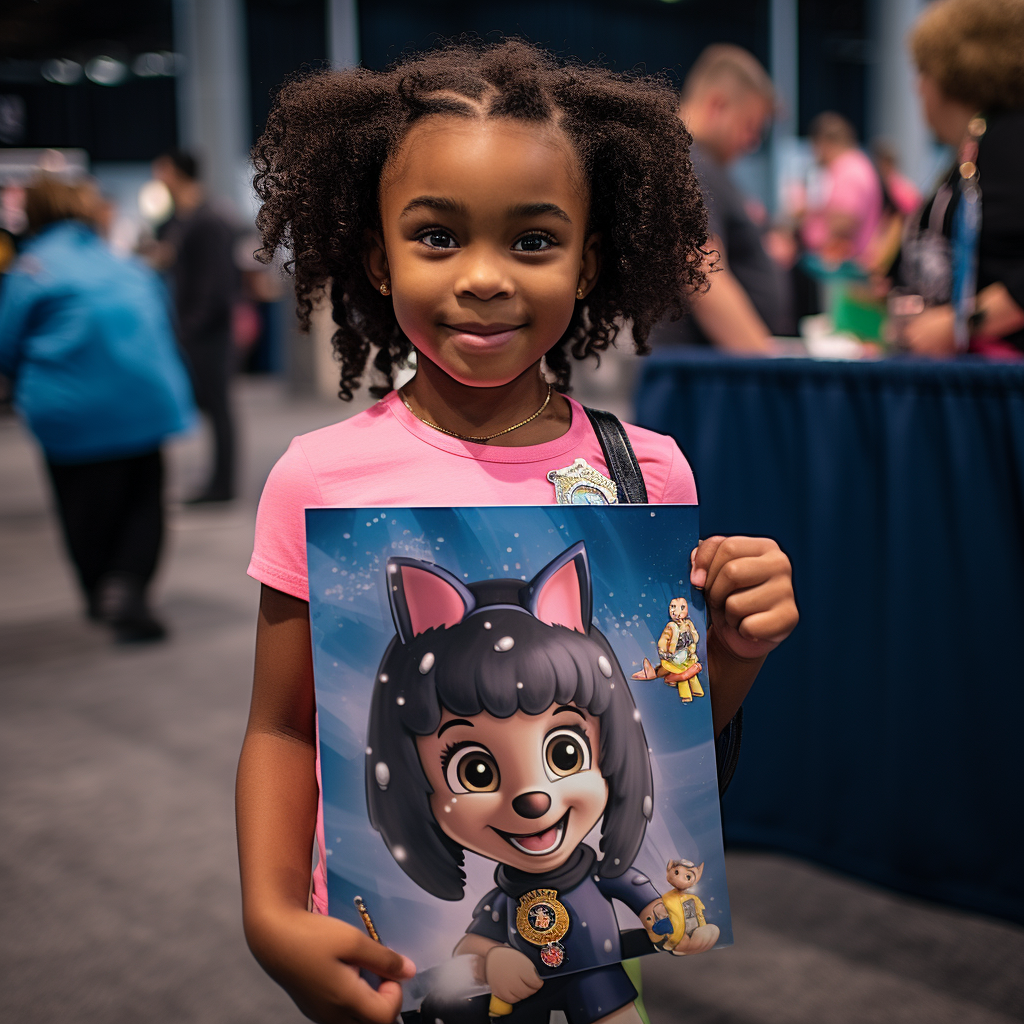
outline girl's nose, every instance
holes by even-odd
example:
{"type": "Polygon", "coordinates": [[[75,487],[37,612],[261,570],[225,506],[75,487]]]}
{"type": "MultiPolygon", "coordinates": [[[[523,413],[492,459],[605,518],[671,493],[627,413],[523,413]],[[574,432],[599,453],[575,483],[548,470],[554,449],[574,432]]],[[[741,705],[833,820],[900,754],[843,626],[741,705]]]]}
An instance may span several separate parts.
{"type": "Polygon", "coordinates": [[[519,816],[529,819],[535,819],[544,815],[550,807],[551,803],[550,797],[545,793],[537,791],[517,795],[512,801],[512,807],[519,816]]]}
{"type": "Polygon", "coordinates": [[[490,253],[475,253],[468,256],[462,267],[462,272],[455,286],[456,294],[470,296],[486,301],[493,298],[510,297],[516,290],[513,282],[509,277],[500,259],[494,258],[490,253]]]}

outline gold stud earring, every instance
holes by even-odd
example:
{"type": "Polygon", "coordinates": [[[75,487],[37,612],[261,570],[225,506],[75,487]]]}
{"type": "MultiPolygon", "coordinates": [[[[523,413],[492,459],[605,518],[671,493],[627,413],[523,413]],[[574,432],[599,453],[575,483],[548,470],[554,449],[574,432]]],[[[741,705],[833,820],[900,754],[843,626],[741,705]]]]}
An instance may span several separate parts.
{"type": "Polygon", "coordinates": [[[381,283],[379,289],[381,296],[386,296],[390,294],[390,285],[386,281],[381,283]]]}
{"type": "Polygon", "coordinates": [[[576,292],[576,298],[582,300],[584,297],[584,289],[581,285],[576,292]]]}

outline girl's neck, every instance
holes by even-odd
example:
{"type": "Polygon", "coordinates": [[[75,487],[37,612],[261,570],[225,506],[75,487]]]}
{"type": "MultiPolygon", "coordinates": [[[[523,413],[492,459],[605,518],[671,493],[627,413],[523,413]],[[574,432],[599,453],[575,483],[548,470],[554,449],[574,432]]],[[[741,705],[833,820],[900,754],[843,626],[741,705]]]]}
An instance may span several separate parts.
{"type": "MultiPolygon", "coordinates": [[[[401,391],[416,417],[464,437],[475,438],[494,434],[530,417],[542,406],[548,393],[548,385],[541,375],[539,362],[506,384],[493,387],[474,387],[455,380],[419,353],[416,376],[401,391]]],[[[569,429],[571,418],[570,403],[562,396],[554,392],[541,415],[522,426],[487,442],[490,446],[515,447],[544,443],[560,437],[569,429]]]]}

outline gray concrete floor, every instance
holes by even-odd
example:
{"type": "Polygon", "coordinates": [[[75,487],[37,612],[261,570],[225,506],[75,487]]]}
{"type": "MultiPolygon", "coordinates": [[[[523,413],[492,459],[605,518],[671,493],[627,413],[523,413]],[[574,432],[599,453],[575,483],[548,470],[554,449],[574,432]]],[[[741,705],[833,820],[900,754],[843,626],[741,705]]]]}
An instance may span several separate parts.
{"type": "MultiPolygon", "coordinates": [[[[0,816],[0,1020],[20,1024],[136,1024],[298,1022],[300,1014],[251,959],[241,933],[232,810],[233,774],[247,709],[258,585],[245,576],[256,500],[265,475],[292,435],[338,418],[347,411],[333,402],[289,400],[273,381],[241,381],[238,397],[246,466],[243,498],[226,509],[173,509],[156,602],[174,632],[168,643],[146,648],[115,649],[102,631],[85,623],[53,521],[37,455],[15,420],[0,418],[0,816]]],[[[904,898],[778,855],[735,851],[727,858],[737,944],[733,948],[682,961],[659,955],[646,961],[647,997],[654,1024],[683,1020],[696,1024],[993,1024],[1024,1019],[1024,929],[904,898]]],[[[178,499],[198,486],[205,447],[201,435],[176,444],[171,451],[171,494],[178,499]]]]}

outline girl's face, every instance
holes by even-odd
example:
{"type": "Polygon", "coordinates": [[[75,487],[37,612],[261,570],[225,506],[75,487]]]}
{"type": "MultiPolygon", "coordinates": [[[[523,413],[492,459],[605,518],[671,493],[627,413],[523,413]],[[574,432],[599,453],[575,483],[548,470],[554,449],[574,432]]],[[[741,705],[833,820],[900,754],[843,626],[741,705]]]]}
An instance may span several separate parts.
{"type": "Polygon", "coordinates": [[[399,326],[420,353],[458,382],[472,386],[498,386],[512,381],[537,362],[563,335],[573,313],[579,287],[588,293],[598,272],[598,239],[587,234],[589,199],[575,153],[557,128],[505,121],[434,117],[415,125],[387,169],[380,190],[382,233],[367,250],[367,269],[374,284],[389,283],[399,326]]]}
{"type": "Polygon", "coordinates": [[[498,719],[484,712],[467,719],[444,710],[438,732],[417,739],[418,755],[432,789],[431,809],[442,830],[459,845],[494,861],[537,874],[559,868],[603,816],[608,797],[608,786],[599,769],[599,721],[587,712],[571,704],[554,706],[538,716],[519,711],[509,719],[498,719]]]}

